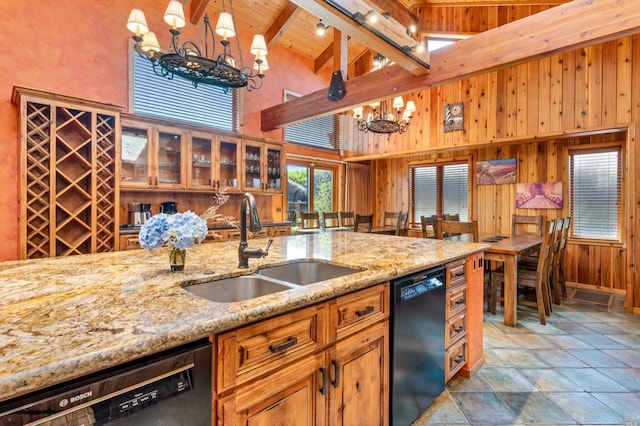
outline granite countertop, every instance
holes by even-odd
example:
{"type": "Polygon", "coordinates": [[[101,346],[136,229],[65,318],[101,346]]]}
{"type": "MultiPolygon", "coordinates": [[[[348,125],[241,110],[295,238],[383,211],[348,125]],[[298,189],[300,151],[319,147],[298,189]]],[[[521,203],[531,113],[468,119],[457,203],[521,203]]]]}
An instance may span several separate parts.
{"type": "MultiPolygon", "coordinates": [[[[140,230],[141,226],[139,225],[121,225],[119,231],[120,235],[129,235],[138,234],[140,230]]],[[[218,221],[214,222],[208,222],[208,229],[211,230],[234,229],[234,226],[226,222],[222,221],[218,221]]],[[[293,222],[289,221],[270,221],[266,222],[262,222],[261,225],[264,227],[289,226],[293,225],[293,222]]],[[[236,222],[236,228],[240,225],[236,222]]]]}
{"type": "MultiPolygon", "coordinates": [[[[202,338],[217,333],[383,282],[389,279],[448,262],[488,248],[487,244],[459,243],[436,240],[342,232],[274,238],[268,258],[249,259],[250,269],[238,269],[237,242],[224,242],[199,245],[188,250],[185,272],[170,273],[167,249],[122,251],[118,252],[0,263],[0,401],[202,338]],[[282,264],[292,260],[314,258],[364,270],[354,274],[241,302],[227,304],[213,303],[184,290],[182,286],[255,272],[259,267],[282,264]]],[[[248,245],[263,247],[267,240],[251,240],[248,245]]]]}

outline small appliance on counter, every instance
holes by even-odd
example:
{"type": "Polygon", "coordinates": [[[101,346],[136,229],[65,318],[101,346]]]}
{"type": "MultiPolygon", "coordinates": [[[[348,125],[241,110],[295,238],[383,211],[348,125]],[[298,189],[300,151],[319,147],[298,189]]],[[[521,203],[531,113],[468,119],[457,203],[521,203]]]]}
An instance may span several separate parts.
{"type": "Polygon", "coordinates": [[[143,224],[149,220],[151,216],[150,203],[128,203],[128,225],[139,226],[143,224]]]}
{"type": "Polygon", "coordinates": [[[177,207],[178,203],[174,201],[165,201],[167,202],[162,202],[160,205],[160,213],[172,214],[176,214],[178,211],[177,207]]]}

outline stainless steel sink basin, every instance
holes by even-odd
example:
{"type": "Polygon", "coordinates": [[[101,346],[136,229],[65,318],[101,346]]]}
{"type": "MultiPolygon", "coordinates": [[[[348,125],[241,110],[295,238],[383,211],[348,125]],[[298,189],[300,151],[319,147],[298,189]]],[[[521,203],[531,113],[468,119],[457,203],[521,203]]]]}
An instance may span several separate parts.
{"type": "Polygon", "coordinates": [[[259,275],[299,285],[305,285],[336,278],[350,274],[361,272],[360,270],[328,263],[313,261],[303,261],[277,266],[264,268],[258,271],[259,275]]]}
{"type": "Polygon", "coordinates": [[[192,293],[211,301],[221,303],[229,303],[241,301],[295,288],[295,286],[290,286],[285,283],[280,283],[254,275],[247,275],[212,281],[193,285],[185,287],[186,290],[192,293]]]}

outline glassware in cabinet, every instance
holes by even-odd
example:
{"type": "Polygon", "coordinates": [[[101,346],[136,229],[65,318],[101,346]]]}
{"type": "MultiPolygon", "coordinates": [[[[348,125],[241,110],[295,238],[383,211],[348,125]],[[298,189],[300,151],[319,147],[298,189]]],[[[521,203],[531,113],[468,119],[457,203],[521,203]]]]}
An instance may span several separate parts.
{"type": "Polygon", "coordinates": [[[149,128],[125,127],[123,125],[121,135],[121,184],[124,186],[141,186],[146,187],[149,185],[151,173],[150,148],[150,141],[151,137],[149,128]]]}
{"type": "Polygon", "coordinates": [[[217,186],[226,188],[231,192],[240,190],[239,174],[240,156],[240,140],[229,138],[218,138],[218,151],[219,173],[217,186]]]}

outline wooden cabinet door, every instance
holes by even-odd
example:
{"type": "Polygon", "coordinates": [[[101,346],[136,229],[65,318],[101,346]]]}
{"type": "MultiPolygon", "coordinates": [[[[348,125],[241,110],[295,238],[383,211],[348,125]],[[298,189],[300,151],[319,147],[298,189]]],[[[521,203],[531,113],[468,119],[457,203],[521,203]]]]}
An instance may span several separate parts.
{"type": "Polygon", "coordinates": [[[216,401],[217,412],[216,419],[216,424],[220,426],[226,425],[243,426],[269,426],[278,425],[303,426],[324,426],[326,415],[326,396],[328,384],[324,367],[324,351],[302,359],[263,378],[241,387],[231,394],[216,401]]]}
{"type": "Polygon", "coordinates": [[[389,337],[388,320],[366,329],[359,333],[338,342],[329,352],[329,420],[329,425],[358,426],[388,425],[389,409],[389,349],[389,337]]]}

